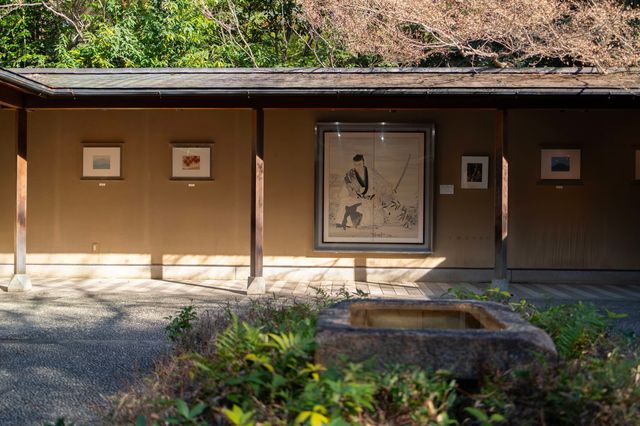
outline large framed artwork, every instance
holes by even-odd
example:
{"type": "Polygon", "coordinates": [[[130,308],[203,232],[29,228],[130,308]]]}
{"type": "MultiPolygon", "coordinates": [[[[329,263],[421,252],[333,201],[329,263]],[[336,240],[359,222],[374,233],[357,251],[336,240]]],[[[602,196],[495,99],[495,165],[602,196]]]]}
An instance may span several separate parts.
{"type": "Polygon", "coordinates": [[[542,181],[566,181],[566,183],[576,182],[580,182],[581,176],[581,149],[555,148],[553,149],[540,149],[541,167],[540,175],[542,181]]]}
{"type": "Polygon", "coordinates": [[[82,179],[94,179],[98,180],[115,179],[122,179],[122,143],[83,143],[82,150],[82,179]]]}
{"type": "Polygon", "coordinates": [[[434,126],[429,124],[349,123],[319,123],[316,127],[316,197],[315,250],[358,252],[407,252],[428,253],[432,251],[432,215],[434,126]]]}
{"type": "Polygon", "coordinates": [[[173,142],[171,145],[172,169],[171,180],[212,180],[212,151],[213,142],[200,142],[196,143],[184,142],[173,142]]]}

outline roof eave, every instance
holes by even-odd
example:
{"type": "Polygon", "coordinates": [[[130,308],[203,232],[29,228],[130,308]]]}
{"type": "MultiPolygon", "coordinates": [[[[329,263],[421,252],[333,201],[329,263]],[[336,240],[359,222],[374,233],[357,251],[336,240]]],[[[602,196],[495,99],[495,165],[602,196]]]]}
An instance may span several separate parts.
{"type": "Polygon", "coordinates": [[[37,95],[48,98],[56,98],[60,99],[69,98],[126,96],[137,97],[156,97],[160,98],[192,96],[196,97],[217,96],[245,97],[294,96],[392,96],[482,96],[491,95],[504,97],[519,96],[533,97],[540,96],[577,96],[586,97],[590,96],[633,97],[640,96],[640,90],[599,88],[564,89],[560,88],[426,88],[378,88],[374,89],[358,88],[325,89],[311,88],[303,88],[283,89],[279,88],[249,89],[244,88],[232,89],[205,88],[173,89],[160,89],[148,88],[144,89],[51,89],[38,91],[37,95]]]}

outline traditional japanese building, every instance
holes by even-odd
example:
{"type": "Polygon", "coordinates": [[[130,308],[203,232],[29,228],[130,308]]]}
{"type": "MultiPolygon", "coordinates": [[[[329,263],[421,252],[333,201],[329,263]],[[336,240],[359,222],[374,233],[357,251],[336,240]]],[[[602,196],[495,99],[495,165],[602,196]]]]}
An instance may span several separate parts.
{"type": "Polygon", "coordinates": [[[640,283],[640,70],[538,69],[517,70],[467,69],[0,69],[0,276],[14,276],[10,289],[28,286],[28,276],[190,279],[249,279],[251,291],[259,291],[263,278],[285,280],[576,282],[640,283]]]}

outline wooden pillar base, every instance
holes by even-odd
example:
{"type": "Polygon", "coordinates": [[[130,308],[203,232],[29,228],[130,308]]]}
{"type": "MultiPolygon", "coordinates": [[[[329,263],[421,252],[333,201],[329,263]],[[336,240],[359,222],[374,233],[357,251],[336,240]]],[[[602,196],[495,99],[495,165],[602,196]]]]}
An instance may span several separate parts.
{"type": "Polygon", "coordinates": [[[247,291],[247,295],[264,295],[266,292],[266,285],[264,277],[249,277],[248,280],[247,291]]]}
{"type": "Polygon", "coordinates": [[[27,291],[31,290],[32,286],[30,278],[27,274],[15,274],[8,285],[7,290],[10,292],[20,292],[27,291]]]}

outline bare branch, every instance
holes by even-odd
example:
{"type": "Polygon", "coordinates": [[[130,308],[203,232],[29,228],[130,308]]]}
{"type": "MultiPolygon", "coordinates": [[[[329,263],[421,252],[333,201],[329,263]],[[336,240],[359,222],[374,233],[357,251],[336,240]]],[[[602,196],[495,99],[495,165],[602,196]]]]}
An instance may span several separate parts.
{"type": "Polygon", "coordinates": [[[41,2],[42,6],[44,7],[52,13],[60,17],[70,24],[75,30],[77,34],[77,36],[81,39],[83,39],[83,32],[77,23],[73,20],[63,13],[55,9],[51,6],[46,1],[42,1],[44,2],[41,2]]]}
{"type": "Polygon", "coordinates": [[[583,0],[299,0],[303,8],[305,17],[319,32],[333,34],[347,48],[357,53],[378,55],[386,60],[401,64],[414,64],[429,58],[450,58],[461,56],[471,63],[478,61],[499,66],[546,61],[567,62],[574,65],[589,65],[602,68],[640,65],[640,39],[638,32],[639,8],[628,7],[620,0],[587,1],[583,0]]]}
{"type": "Polygon", "coordinates": [[[244,36],[243,32],[240,26],[235,5],[233,0],[228,0],[228,6],[232,16],[235,29],[237,33],[245,47],[245,50],[249,56],[252,62],[254,67],[258,67],[257,61],[249,44],[244,36]]]}

